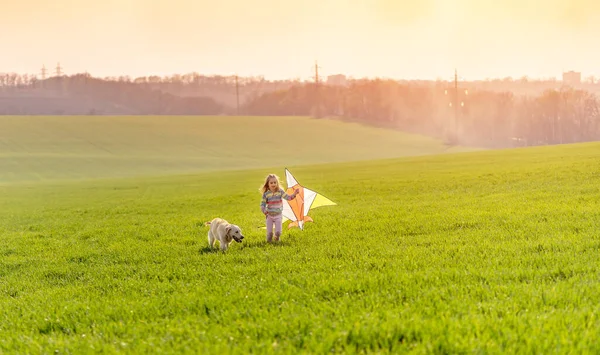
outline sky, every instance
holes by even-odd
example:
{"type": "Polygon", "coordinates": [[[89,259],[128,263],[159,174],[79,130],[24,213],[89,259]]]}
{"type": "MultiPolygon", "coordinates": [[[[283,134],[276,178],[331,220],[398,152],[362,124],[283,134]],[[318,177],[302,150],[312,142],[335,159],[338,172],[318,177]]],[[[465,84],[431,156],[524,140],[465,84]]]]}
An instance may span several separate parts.
{"type": "Polygon", "coordinates": [[[593,75],[600,78],[600,46],[593,33],[600,33],[600,1],[592,0],[225,0],[152,0],[1,0],[3,16],[0,25],[0,72],[39,74],[43,65],[53,71],[58,62],[66,74],[86,72],[98,77],[128,75],[132,77],[191,73],[252,76],[261,75],[268,79],[312,78],[317,60],[321,76],[341,73],[353,77],[381,77],[399,79],[451,79],[456,67],[462,80],[527,76],[533,78],[560,77],[562,72],[569,70],[581,71],[583,78],[593,75]]]}

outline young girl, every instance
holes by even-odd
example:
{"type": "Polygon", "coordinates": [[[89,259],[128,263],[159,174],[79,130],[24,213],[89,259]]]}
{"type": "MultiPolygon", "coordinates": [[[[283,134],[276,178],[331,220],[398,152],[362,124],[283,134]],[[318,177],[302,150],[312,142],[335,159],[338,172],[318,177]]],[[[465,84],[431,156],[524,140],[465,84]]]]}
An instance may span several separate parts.
{"type": "Polygon", "coordinates": [[[259,190],[262,194],[261,209],[262,213],[266,215],[266,221],[267,233],[266,238],[267,242],[271,242],[273,238],[273,225],[275,225],[275,241],[279,241],[282,229],[282,218],[283,204],[282,199],[293,200],[299,192],[297,188],[292,195],[288,195],[280,186],[279,179],[275,174],[268,174],[264,183],[259,190]]]}

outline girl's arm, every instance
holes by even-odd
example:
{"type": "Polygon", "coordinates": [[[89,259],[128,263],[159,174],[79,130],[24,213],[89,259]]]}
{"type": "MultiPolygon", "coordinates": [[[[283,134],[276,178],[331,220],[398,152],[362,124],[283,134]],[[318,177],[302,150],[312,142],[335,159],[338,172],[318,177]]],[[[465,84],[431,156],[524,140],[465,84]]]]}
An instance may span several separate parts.
{"type": "Polygon", "coordinates": [[[296,189],[292,195],[288,195],[282,188],[282,197],[286,199],[287,200],[291,200],[295,199],[295,198],[299,192],[299,189],[296,189]]]}

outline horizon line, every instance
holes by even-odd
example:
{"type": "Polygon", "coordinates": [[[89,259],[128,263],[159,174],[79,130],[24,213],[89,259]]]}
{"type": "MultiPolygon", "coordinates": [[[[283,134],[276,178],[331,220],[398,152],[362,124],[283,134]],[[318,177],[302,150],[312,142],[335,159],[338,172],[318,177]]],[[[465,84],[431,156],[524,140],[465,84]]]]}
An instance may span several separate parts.
{"type": "MultiPolygon", "coordinates": [[[[274,77],[268,78],[263,74],[247,75],[211,73],[202,73],[197,71],[162,73],[163,74],[152,73],[141,75],[120,74],[118,75],[94,75],[88,71],[82,71],[69,74],[62,71],[63,67],[60,66],[61,70],[60,74],[54,71],[47,71],[45,80],[58,77],[71,77],[79,75],[88,75],[93,78],[105,80],[111,78],[117,79],[123,77],[133,80],[140,78],[148,78],[152,77],[167,78],[178,76],[196,75],[202,77],[214,77],[235,78],[236,76],[241,79],[247,78],[258,79],[271,82],[292,82],[296,81],[303,82],[314,82],[315,78],[310,76],[304,77],[293,76],[283,77],[274,77]]],[[[525,78],[531,82],[558,81],[563,81],[563,74],[574,73],[580,76],[582,84],[586,82],[581,71],[568,70],[562,72],[561,76],[530,76],[526,75],[514,76],[500,76],[468,79],[461,76],[459,71],[458,81],[464,82],[493,81],[503,81],[509,79],[512,81],[521,81],[525,78]]],[[[339,73],[319,76],[324,79],[319,82],[324,82],[331,76],[337,76],[342,75],[347,80],[378,80],[405,81],[423,81],[427,82],[450,81],[454,81],[454,73],[445,77],[403,77],[381,76],[356,76],[347,74],[339,73]]],[[[22,73],[11,71],[0,71],[0,75],[8,75],[15,74],[21,76],[25,75],[39,79],[45,73],[22,73]]],[[[589,75],[585,78],[596,78],[596,75],[589,75]]]]}

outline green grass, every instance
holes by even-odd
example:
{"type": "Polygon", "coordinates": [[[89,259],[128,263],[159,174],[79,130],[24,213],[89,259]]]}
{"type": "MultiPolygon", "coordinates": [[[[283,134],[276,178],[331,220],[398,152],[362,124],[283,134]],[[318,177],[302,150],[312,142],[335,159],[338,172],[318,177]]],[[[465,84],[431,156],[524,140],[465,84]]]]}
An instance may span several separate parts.
{"type": "Polygon", "coordinates": [[[283,175],[283,167],[158,177],[0,186],[0,353],[86,353],[90,352],[179,353],[401,353],[598,353],[600,330],[599,228],[600,164],[597,159],[599,143],[566,146],[479,152],[378,161],[289,167],[300,182],[339,203],[310,211],[314,221],[303,231],[286,229],[280,244],[268,245],[264,241],[257,188],[268,171],[283,175]],[[218,215],[242,226],[247,239],[224,253],[208,250],[204,222],[218,215]]]}
{"type": "Polygon", "coordinates": [[[421,136],[337,121],[292,117],[178,117],[124,116],[116,117],[94,116],[85,117],[53,116],[0,116],[0,183],[70,180],[96,178],[138,176],[209,171],[232,170],[287,165],[313,164],[346,161],[353,161],[454,152],[475,149],[460,147],[447,148],[440,141],[421,136]]]}

